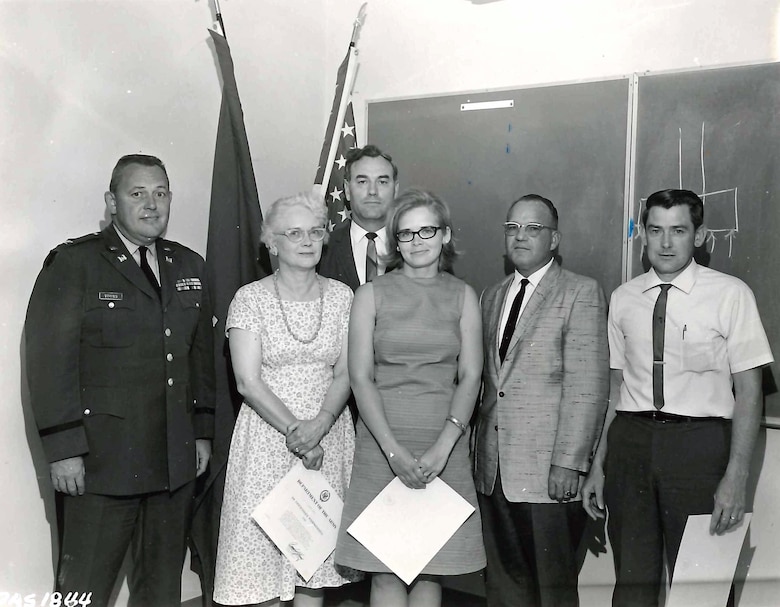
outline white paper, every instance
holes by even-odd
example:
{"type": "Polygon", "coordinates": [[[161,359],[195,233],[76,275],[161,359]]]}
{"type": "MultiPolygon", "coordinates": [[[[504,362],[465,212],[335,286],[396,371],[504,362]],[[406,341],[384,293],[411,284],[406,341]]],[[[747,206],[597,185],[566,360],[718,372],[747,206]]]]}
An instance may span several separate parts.
{"type": "Polygon", "coordinates": [[[344,503],[320,471],[307,470],[300,461],[252,512],[252,516],[270,538],[293,565],[304,580],[308,581],[335,548],[344,503]]]}
{"type": "Polygon", "coordinates": [[[436,554],[476,509],[441,479],[436,478],[423,489],[416,490],[406,487],[396,476],[364,510],[347,530],[350,534],[370,551],[392,571],[408,585],[413,581],[436,554]]]}
{"type": "Polygon", "coordinates": [[[689,516],[676,562],[672,585],[666,607],[717,607],[726,605],[737,563],[752,514],[746,512],[742,524],[721,535],[710,535],[709,530],[711,514],[689,516]]]}

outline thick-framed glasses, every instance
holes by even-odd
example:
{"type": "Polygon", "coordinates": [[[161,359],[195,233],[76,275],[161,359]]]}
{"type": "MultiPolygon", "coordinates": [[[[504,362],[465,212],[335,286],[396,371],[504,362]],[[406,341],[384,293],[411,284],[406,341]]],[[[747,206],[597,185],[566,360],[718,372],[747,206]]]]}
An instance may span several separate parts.
{"type": "Polygon", "coordinates": [[[555,228],[534,222],[530,222],[525,224],[521,224],[509,221],[504,223],[503,224],[505,235],[512,237],[516,237],[519,232],[522,229],[526,235],[532,238],[539,236],[543,230],[547,229],[555,231],[555,228]]]}
{"type": "Polygon", "coordinates": [[[316,227],[308,230],[308,231],[298,228],[291,228],[281,233],[274,233],[277,235],[281,235],[285,236],[293,243],[298,243],[302,241],[306,233],[308,233],[309,239],[314,242],[322,241],[324,238],[327,232],[326,228],[322,227],[316,227]]]}
{"type": "Polygon", "coordinates": [[[408,230],[402,230],[396,233],[396,237],[399,242],[411,242],[414,238],[417,235],[424,240],[433,238],[441,228],[440,226],[425,226],[416,231],[408,230]]]}

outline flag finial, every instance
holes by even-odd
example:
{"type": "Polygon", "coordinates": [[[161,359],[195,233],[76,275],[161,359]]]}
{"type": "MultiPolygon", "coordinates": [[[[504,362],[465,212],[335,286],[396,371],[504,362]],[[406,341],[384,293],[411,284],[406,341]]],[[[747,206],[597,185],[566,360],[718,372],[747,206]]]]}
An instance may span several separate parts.
{"type": "Polygon", "coordinates": [[[357,39],[366,16],[367,2],[364,2],[361,7],[357,16],[354,22],[352,35],[350,44],[353,46],[357,43],[357,39]]]}

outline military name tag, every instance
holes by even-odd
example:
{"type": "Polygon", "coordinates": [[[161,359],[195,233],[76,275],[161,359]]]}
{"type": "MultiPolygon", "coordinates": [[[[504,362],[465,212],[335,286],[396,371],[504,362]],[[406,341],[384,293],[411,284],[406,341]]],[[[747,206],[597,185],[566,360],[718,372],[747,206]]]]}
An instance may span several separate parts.
{"type": "Polygon", "coordinates": [[[201,281],[197,276],[192,278],[183,278],[177,279],[175,286],[177,291],[202,290],[202,286],[201,281]]]}
{"type": "Polygon", "coordinates": [[[119,292],[99,292],[99,300],[110,301],[116,301],[123,300],[123,293],[119,292]]]}

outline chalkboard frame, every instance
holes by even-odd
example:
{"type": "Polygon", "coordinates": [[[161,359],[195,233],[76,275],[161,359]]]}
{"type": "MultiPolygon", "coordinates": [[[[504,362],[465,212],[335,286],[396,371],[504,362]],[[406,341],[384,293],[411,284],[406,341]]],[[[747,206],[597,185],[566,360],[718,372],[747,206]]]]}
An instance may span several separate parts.
{"type": "MultiPolygon", "coordinates": [[[[763,62],[754,62],[702,67],[698,68],[639,73],[609,78],[471,91],[365,100],[365,131],[368,135],[368,141],[382,146],[381,142],[375,141],[372,132],[372,109],[384,103],[430,100],[440,98],[482,99],[489,93],[495,99],[508,93],[539,89],[551,90],[555,87],[566,87],[596,82],[627,81],[627,100],[623,197],[622,215],[619,220],[621,234],[620,241],[621,273],[619,283],[624,282],[645,271],[641,264],[642,249],[639,243],[637,226],[639,211],[639,201],[653,191],[667,187],[679,187],[678,181],[658,180],[657,187],[645,187],[639,174],[644,171],[642,158],[644,153],[641,135],[644,129],[653,130],[643,120],[647,105],[653,102],[648,100],[649,83],[667,80],[671,82],[687,78],[695,79],[735,74],[741,70],[762,69],[773,70],[780,74],[780,62],[763,62]]],[[[764,369],[765,409],[763,425],[770,428],[780,428],[780,398],[775,383],[779,367],[776,362],[764,369]]],[[[770,325],[768,332],[775,356],[780,358],[780,331],[771,327],[780,324],[780,309],[774,309],[757,297],[765,326],[770,325]],[[765,317],[772,315],[769,324],[765,317]]],[[[720,268],[716,262],[714,267],[746,279],[739,273],[720,268]]],[[[403,170],[401,176],[402,187],[411,184],[405,181],[403,170]]],[[[780,149],[773,147],[777,152],[773,157],[780,158],[780,149]]],[[[773,140],[780,147],[780,136],[773,140]]],[[[776,193],[780,197],[780,182],[776,193]]],[[[394,153],[392,148],[388,146],[387,151],[394,153]]],[[[750,280],[746,280],[750,286],[754,287],[750,280]]],[[[608,296],[610,290],[604,285],[608,296]]]]}

